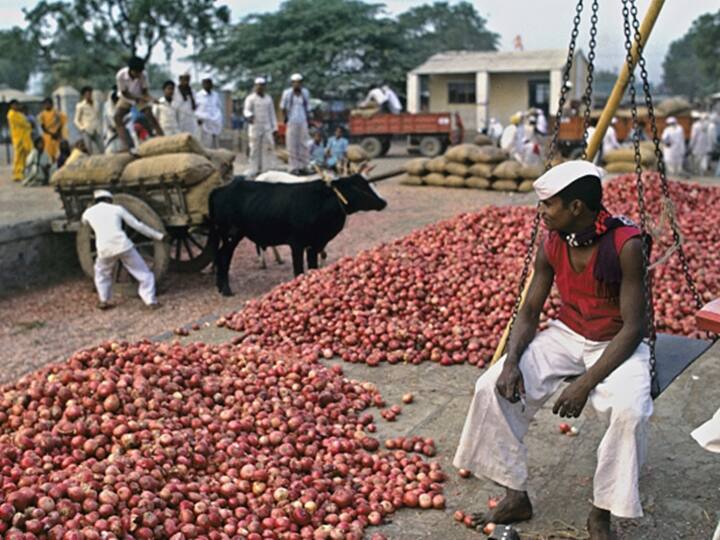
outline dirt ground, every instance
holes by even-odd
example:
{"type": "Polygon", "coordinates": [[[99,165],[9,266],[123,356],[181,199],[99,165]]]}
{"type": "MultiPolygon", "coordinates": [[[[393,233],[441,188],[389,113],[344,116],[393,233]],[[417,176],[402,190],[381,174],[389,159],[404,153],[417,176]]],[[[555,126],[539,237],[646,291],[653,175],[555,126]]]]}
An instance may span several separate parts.
{"type": "MultiPolygon", "coordinates": [[[[19,293],[0,299],[0,347],[4,354],[0,382],[9,382],[41,365],[67,357],[73,351],[107,338],[134,339],[153,336],[157,339],[174,339],[168,330],[200,320],[211,321],[215,316],[241,307],[246,300],[260,295],[291,276],[288,251],[283,251],[287,263],[279,267],[272,261],[267,270],[259,270],[251,244],[243,241],[232,263],[231,283],[238,296],[229,299],[221,297],[213,290],[211,274],[171,275],[161,284],[163,309],[158,312],[147,312],[131,290],[121,291],[116,309],[104,313],[94,310],[95,296],[91,282],[81,276],[53,286],[19,293]]],[[[646,516],[639,520],[621,520],[617,524],[620,539],[709,539],[720,516],[719,456],[703,451],[688,435],[692,429],[710,417],[720,403],[720,347],[714,347],[657,400],[651,428],[650,452],[641,483],[646,516]]],[[[473,511],[484,507],[488,496],[502,493],[495,485],[479,479],[460,479],[450,464],[479,370],[471,366],[444,367],[427,363],[420,366],[385,365],[379,368],[345,363],[344,370],[352,378],[377,382],[389,403],[400,403],[400,396],[407,391],[415,393],[415,403],[405,406],[397,422],[388,423],[378,418],[379,438],[411,434],[435,437],[440,461],[452,479],[445,486],[449,507],[443,512],[402,510],[378,530],[394,540],[479,538],[477,534],[452,521],[453,510],[473,511]]],[[[589,506],[596,448],[604,429],[589,411],[575,422],[581,434],[573,439],[557,433],[558,419],[551,414],[552,400],[537,417],[526,440],[530,448],[530,493],[535,505],[535,518],[519,526],[523,539],[556,538],[587,538],[583,526],[589,506]]],[[[427,224],[487,205],[529,203],[533,197],[472,190],[405,187],[393,179],[377,186],[390,205],[384,212],[352,216],[345,230],[329,245],[329,262],[401,236],[427,224]]],[[[236,334],[210,325],[184,339],[195,341],[226,341],[236,334]]],[[[382,160],[378,170],[389,170],[401,164],[405,155],[382,160]]]]}

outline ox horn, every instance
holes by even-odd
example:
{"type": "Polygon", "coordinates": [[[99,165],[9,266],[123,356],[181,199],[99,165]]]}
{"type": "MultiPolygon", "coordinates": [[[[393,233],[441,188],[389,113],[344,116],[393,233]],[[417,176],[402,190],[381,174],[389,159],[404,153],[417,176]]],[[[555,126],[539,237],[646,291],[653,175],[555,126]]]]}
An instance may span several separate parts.
{"type": "Polygon", "coordinates": [[[395,170],[377,175],[368,178],[368,182],[373,183],[382,181],[394,177],[405,174],[405,169],[395,169],[395,170]]]}

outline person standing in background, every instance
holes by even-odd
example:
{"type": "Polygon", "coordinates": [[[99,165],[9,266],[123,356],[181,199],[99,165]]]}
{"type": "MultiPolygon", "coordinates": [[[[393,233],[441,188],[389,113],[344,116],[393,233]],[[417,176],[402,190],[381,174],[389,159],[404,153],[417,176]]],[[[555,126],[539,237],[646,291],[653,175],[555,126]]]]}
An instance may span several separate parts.
{"type": "Polygon", "coordinates": [[[196,115],[197,103],[196,105],[195,94],[190,85],[190,74],[187,71],[179,76],[179,82],[173,96],[172,106],[178,111],[178,120],[180,132],[187,133],[196,138],[199,136],[199,128],[198,119],[196,115]]]}
{"type": "Polygon", "coordinates": [[[607,156],[608,153],[620,148],[620,144],[617,138],[615,127],[614,127],[617,123],[617,118],[613,117],[609,125],[603,138],[602,149],[603,157],[607,156]]]}
{"type": "Polygon", "coordinates": [[[86,147],[89,154],[97,154],[102,153],[103,146],[100,131],[100,119],[91,95],[93,90],[91,86],[86,86],[81,89],[82,99],[76,107],[74,117],[74,123],[83,138],[86,147]]]}
{"type": "Polygon", "coordinates": [[[209,77],[204,77],[202,81],[202,90],[198,92],[196,101],[197,105],[196,114],[201,132],[201,140],[206,147],[213,148],[218,148],[219,144],[219,136],[222,131],[223,121],[223,116],[220,98],[217,92],[213,90],[213,80],[209,77]]]}
{"type": "Polygon", "coordinates": [[[704,175],[708,169],[710,156],[715,140],[711,131],[712,127],[714,132],[714,125],[709,120],[708,115],[703,114],[700,119],[693,123],[691,130],[691,135],[689,143],[689,147],[692,157],[692,167],[694,172],[700,175],[704,175]]]}
{"type": "Polygon", "coordinates": [[[488,137],[492,140],[495,145],[498,145],[502,136],[503,132],[503,127],[501,123],[494,117],[490,119],[487,129],[487,133],[488,137]]]}
{"type": "Polygon", "coordinates": [[[13,169],[12,176],[13,180],[19,182],[23,180],[27,157],[33,148],[32,135],[32,126],[27,118],[21,111],[21,105],[16,99],[12,99],[9,104],[10,108],[8,112],[7,117],[10,135],[13,148],[13,169]]]}
{"type": "Polygon", "coordinates": [[[682,172],[686,148],[684,129],[677,123],[677,119],[673,116],[667,117],[667,125],[662,134],[661,139],[663,146],[663,155],[669,174],[678,174],[682,172]]]}
{"type": "Polygon", "coordinates": [[[291,174],[301,173],[309,166],[310,158],[307,142],[309,138],[308,124],[309,120],[309,104],[310,96],[308,90],[303,87],[303,78],[301,74],[296,73],[291,76],[291,87],[284,91],[281,98],[281,108],[283,112],[286,126],[286,145],[289,156],[289,166],[291,174]]]}
{"type": "Polygon", "coordinates": [[[247,96],[244,103],[244,115],[247,120],[250,152],[249,165],[245,175],[252,180],[259,174],[268,168],[271,162],[274,148],[274,136],[277,131],[277,122],[273,100],[265,91],[267,81],[262,77],[256,77],[254,92],[247,96]]]}
{"type": "Polygon", "coordinates": [[[43,100],[43,111],[37,116],[43,133],[45,151],[54,163],[59,155],[59,147],[67,122],[66,114],[54,109],[52,98],[48,97],[43,100]]]}
{"type": "Polygon", "coordinates": [[[173,102],[175,89],[175,85],[173,81],[169,80],[163,84],[163,96],[153,106],[153,113],[161,127],[165,135],[174,135],[180,133],[179,122],[179,112],[177,108],[173,107],[173,102]]]}

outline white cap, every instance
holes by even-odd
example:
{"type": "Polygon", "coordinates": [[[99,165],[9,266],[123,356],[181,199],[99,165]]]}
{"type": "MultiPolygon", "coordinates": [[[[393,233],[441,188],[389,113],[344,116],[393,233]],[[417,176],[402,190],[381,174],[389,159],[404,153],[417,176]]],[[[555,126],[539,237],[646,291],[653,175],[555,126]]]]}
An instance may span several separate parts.
{"type": "Polygon", "coordinates": [[[200,78],[201,81],[210,80],[212,81],[212,76],[208,73],[203,73],[200,78]]]}
{"type": "Polygon", "coordinates": [[[264,77],[260,76],[255,78],[254,83],[257,85],[264,85],[266,84],[266,80],[264,77]]]}
{"type": "Polygon", "coordinates": [[[603,174],[603,170],[592,163],[584,160],[576,160],[562,163],[552,168],[541,176],[533,183],[533,187],[538,197],[541,201],[551,198],[578,179],[587,176],[595,176],[602,179],[603,174]]]}
{"type": "Polygon", "coordinates": [[[180,73],[179,77],[191,77],[191,75],[190,70],[184,70],[184,71],[180,73]]]}
{"type": "Polygon", "coordinates": [[[295,73],[290,77],[290,81],[293,82],[298,82],[303,81],[303,76],[299,73],[295,73]]]}
{"type": "Polygon", "coordinates": [[[613,125],[615,125],[617,123],[617,119],[616,117],[612,117],[610,124],[613,125]]]}
{"type": "Polygon", "coordinates": [[[670,124],[676,124],[677,122],[677,121],[676,117],[672,116],[669,116],[667,119],[667,123],[670,124]]]}
{"type": "Polygon", "coordinates": [[[99,189],[98,190],[94,190],[93,194],[93,198],[96,200],[102,198],[112,198],[113,197],[111,192],[107,190],[99,189]]]}

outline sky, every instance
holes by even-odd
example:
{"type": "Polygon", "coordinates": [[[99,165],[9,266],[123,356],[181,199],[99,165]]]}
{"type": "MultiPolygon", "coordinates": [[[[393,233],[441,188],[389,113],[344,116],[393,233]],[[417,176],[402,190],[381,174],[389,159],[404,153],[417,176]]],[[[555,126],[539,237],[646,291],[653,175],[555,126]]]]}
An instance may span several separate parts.
{"type": "MultiPolygon", "coordinates": [[[[520,35],[526,50],[554,48],[566,48],[569,41],[576,0],[475,0],[473,3],[478,11],[487,21],[487,27],[501,35],[500,50],[512,50],[515,36],[520,35]]],[[[718,9],[718,0],[668,0],[665,4],[650,38],[646,54],[649,74],[653,81],[660,81],[662,74],[662,62],[671,42],[681,37],[689,28],[693,20],[703,13],[714,12],[718,9]]],[[[621,8],[621,0],[602,0],[600,4],[597,46],[597,67],[604,69],[616,69],[622,65],[624,56],[621,8]]],[[[281,0],[218,0],[219,4],[226,5],[230,8],[233,22],[251,13],[275,11],[281,4],[281,0]]],[[[8,28],[14,25],[24,26],[22,8],[31,8],[38,2],[34,0],[0,0],[0,28],[8,28]]],[[[389,14],[398,14],[412,7],[426,2],[406,0],[384,0],[389,14]]],[[[579,35],[580,47],[587,52],[590,0],[586,0],[583,24],[586,30],[579,35]]],[[[174,52],[170,67],[176,73],[189,66],[179,60],[191,51],[179,49],[174,52]]],[[[644,14],[651,0],[637,0],[640,15],[644,14]]],[[[155,60],[165,63],[160,50],[155,60]]]]}

